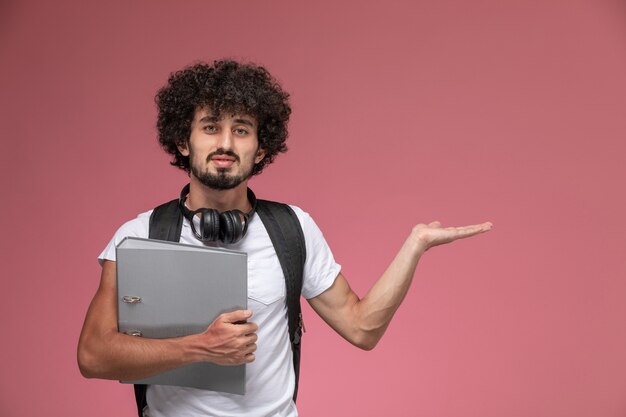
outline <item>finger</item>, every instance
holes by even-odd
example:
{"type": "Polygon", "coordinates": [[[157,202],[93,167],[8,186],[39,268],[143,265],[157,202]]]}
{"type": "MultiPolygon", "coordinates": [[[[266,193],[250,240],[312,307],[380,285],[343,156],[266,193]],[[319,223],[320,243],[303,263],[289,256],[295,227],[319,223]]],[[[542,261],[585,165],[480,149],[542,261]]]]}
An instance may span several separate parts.
{"type": "Polygon", "coordinates": [[[458,228],[462,231],[478,231],[482,232],[490,230],[493,226],[494,225],[490,222],[486,222],[484,223],[478,224],[460,227],[458,228]]]}
{"type": "Polygon", "coordinates": [[[463,238],[472,236],[489,231],[492,227],[492,225],[489,221],[485,223],[459,227],[451,227],[446,229],[451,231],[455,233],[455,238],[463,238]]]}
{"type": "Polygon", "coordinates": [[[242,337],[250,335],[254,335],[258,330],[258,324],[250,322],[238,324],[233,324],[232,327],[235,336],[242,337]]]}
{"type": "Polygon", "coordinates": [[[246,345],[254,344],[257,342],[258,338],[258,337],[255,332],[251,334],[246,334],[245,337],[245,341],[246,345]]]}
{"type": "Polygon", "coordinates": [[[235,311],[221,314],[218,319],[222,322],[227,323],[245,322],[247,320],[252,316],[252,310],[237,310],[235,311]]]}
{"type": "Polygon", "coordinates": [[[235,343],[234,341],[236,347],[242,351],[247,352],[251,352],[255,350],[256,350],[256,341],[257,341],[256,337],[250,337],[246,335],[247,336],[242,336],[236,339],[235,343]]]}
{"type": "Polygon", "coordinates": [[[252,353],[256,351],[257,349],[257,345],[256,343],[252,343],[245,346],[245,352],[248,353],[252,353]]]}
{"type": "Polygon", "coordinates": [[[441,223],[438,221],[434,221],[430,223],[429,222],[428,226],[434,228],[439,228],[441,227],[441,223]]]}

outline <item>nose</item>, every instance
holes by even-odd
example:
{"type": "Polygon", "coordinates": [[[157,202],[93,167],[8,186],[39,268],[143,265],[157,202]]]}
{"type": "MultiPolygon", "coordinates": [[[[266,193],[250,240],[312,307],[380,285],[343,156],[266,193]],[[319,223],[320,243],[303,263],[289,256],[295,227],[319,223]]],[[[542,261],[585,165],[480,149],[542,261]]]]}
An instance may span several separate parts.
{"type": "Polygon", "coordinates": [[[217,147],[226,150],[231,150],[233,145],[233,134],[230,130],[224,129],[219,137],[217,147]]]}

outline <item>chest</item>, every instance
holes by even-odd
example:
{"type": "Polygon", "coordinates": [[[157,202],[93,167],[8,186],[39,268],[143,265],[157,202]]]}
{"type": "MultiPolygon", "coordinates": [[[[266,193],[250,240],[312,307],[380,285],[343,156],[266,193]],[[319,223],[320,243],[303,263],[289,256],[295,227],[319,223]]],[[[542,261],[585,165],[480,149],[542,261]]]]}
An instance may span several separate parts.
{"type": "MultiPolygon", "coordinates": [[[[259,307],[268,306],[278,301],[284,304],[285,290],[285,278],[278,258],[270,238],[262,222],[255,216],[250,223],[246,236],[240,242],[230,245],[226,245],[218,243],[211,243],[207,246],[221,247],[244,252],[248,255],[247,265],[248,277],[248,298],[252,309],[257,302],[259,307]]],[[[184,224],[181,233],[180,242],[193,245],[203,244],[194,237],[188,224],[184,224]]]]}

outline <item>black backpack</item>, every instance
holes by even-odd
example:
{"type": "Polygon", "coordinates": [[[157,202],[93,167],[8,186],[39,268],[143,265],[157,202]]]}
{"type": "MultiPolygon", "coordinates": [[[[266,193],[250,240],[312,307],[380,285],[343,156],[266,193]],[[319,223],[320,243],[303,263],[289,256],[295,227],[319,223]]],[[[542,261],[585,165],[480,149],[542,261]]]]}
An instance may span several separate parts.
{"type": "MultiPolygon", "coordinates": [[[[276,252],[285,277],[286,289],[286,298],[289,334],[293,355],[293,363],[295,374],[295,387],[293,396],[294,402],[297,397],[298,387],[302,329],[302,318],[300,300],[304,265],[306,257],[306,250],[304,236],[298,219],[292,208],[285,204],[264,200],[257,200],[256,211],[265,226],[276,252]]],[[[181,234],[183,219],[179,206],[179,198],[159,206],[154,209],[150,217],[149,230],[149,238],[161,240],[178,242],[181,234]]],[[[147,405],[146,398],[147,385],[137,384],[134,387],[139,417],[143,417],[143,409],[147,405]]]]}

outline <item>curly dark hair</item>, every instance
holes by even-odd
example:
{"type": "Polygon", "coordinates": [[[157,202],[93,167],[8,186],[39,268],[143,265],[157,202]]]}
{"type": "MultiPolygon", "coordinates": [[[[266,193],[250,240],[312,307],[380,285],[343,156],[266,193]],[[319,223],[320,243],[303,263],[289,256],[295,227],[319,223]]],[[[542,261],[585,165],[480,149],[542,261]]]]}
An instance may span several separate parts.
{"type": "Polygon", "coordinates": [[[225,113],[238,113],[250,115],[256,119],[258,126],[258,139],[260,148],[265,151],[265,157],[253,167],[252,175],[259,174],[267,164],[272,163],[279,152],[286,152],[287,148],[285,142],[288,135],[287,126],[291,110],[288,100],[289,96],[264,67],[249,63],[241,63],[231,60],[219,60],[210,65],[203,62],[192,65],[171,74],[166,85],[158,91],[155,100],[158,110],[157,128],[159,141],[163,149],[173,156],[172,165],[190,172],[189,158],[182,155],[176,146],[188,143],[191,132],[191,124],[198,109],[208,108],[217,117],[225,113]]]}

